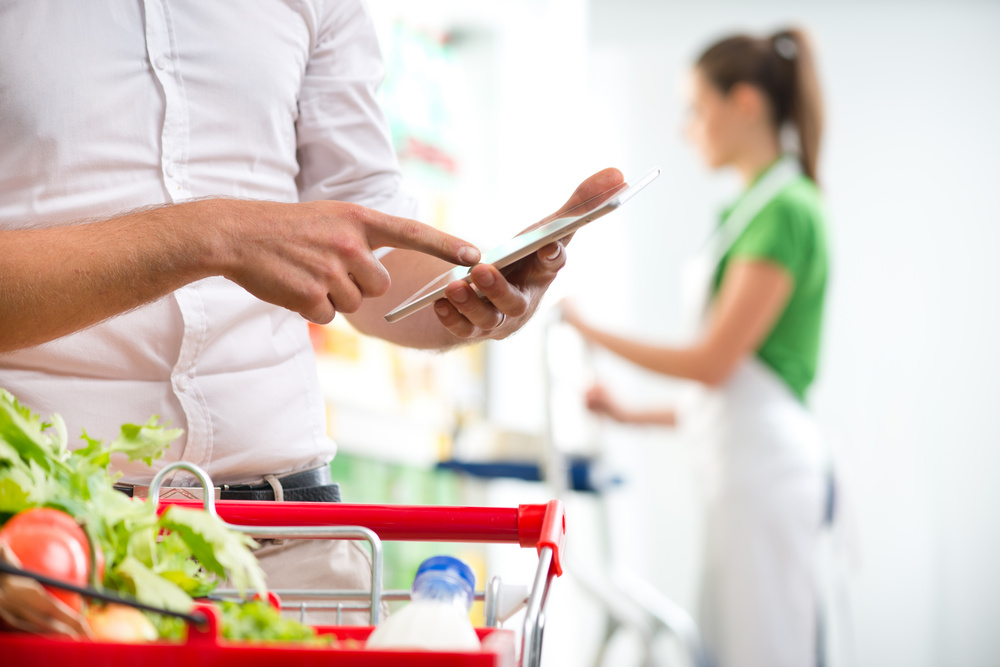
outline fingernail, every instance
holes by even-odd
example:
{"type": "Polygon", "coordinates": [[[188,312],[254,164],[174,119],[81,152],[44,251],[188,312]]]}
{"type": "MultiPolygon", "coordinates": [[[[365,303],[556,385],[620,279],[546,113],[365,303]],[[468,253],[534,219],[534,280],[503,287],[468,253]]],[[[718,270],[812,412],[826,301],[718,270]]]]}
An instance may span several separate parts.
{"type": "Polygon", "coordinates": [[[544,259],[548,261],[552,261],[559,257],[562,250],[561,244],[555,242],[553,250],[549,251],[544,255],[544,259]]]}
{"type": "Polygon", "coordinates": [[[438,315],[442,317],[445,317],[449,315],[449,309],[447,305],[443,303],[439,303],[435,305],[435,310],[438,315]]]}
{"type": "Polygon", "coordinates": [[[448,295],[449,299],[457,303],[465,303],[468,299],[468,291],[463,287],[456,290],[452,293],[448,295]]]}
{"type": "Polygon", "coordinates": [[[491,270],[485,270],[475,276],[475,279],[478,284],[483,287],[488,287],[492,286],[495,282],[495,276],[491,270]]]}
{"type": "Polygon", "coordinates": [[[460,248],[458,255],[461,261],[467,264],[473,264],[479,261],[481,254],[479,250],[475,246],[467,245],[460,248]]]}

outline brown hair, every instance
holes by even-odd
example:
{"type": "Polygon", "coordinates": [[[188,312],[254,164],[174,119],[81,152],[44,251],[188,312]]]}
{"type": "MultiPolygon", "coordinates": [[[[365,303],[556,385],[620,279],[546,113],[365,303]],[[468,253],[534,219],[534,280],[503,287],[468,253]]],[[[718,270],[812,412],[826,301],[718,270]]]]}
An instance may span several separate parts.
{"type": "Polygon", "coordinates": [[[758,38],[746,35],[737,35],[721,40],[710,47],[696,60],[696,68],[724,93],[728,93],[736,83],[745,83],[755,86],[765,94],[770,103],[775,128],[780,131],[786,123],[792,124],[798,136],[800,161],[805,174],[817,183],[817,164],[823,125],[822,99],[810,41],[805,32],[799,29],[786,29],[768,37],[758,38]]]}

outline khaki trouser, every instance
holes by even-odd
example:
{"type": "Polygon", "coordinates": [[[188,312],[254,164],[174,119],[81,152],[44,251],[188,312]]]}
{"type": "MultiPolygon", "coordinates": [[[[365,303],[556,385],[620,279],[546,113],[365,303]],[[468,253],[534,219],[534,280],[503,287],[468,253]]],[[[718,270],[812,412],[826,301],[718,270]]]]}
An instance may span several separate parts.
{"type": "MultiPolygon", "coordinates": [[[[332,589],[371,591],[371,560],[367,550],[354,540],[309,539],[305,540],[262,540],[260,548],[255,552],[266,575],[268,588],[278,592],[283,602],[319,602],[314,598],[299,598],[281,593],[281,589],[325,590],[332,589]]],[[[307,609],[305,622],[310,625],[334,625],[338,623],[336,609],[311,611],[307,609]]],[[[369,609],[342,611],[340,625],[371,625],[369,609]]],[[[300,610],[295,609],[284,612],[288,616],[299,618],[300,610]]],[[[382,619],[387,617],[387,607],[382,603],[382,619]]]]}

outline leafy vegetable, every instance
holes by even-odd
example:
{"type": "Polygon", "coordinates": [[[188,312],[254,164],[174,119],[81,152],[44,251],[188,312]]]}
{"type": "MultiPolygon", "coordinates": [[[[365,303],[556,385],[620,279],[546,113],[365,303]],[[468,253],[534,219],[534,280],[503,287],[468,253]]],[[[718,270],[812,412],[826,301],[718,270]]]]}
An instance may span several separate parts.
{"type": "MultiPolygon", "coordinates": [[[[311,627],[282,616],[279,611],[266,602],[258,599],[254,599],[245,602],[221,601],[215,603],[222,613],[222,636],[226,639],[234,641],[291,641],[319,646],[328,646],[336,643],[336,638],[328,634],[320,635],[311,627]]],[[[181,640],[186,637],[187,629],[182,620],[172,617],[156,616],[149,619],[156,625],[160,638],[181,640]]]]}
{"type": "Polygon", "coordinates": [[[243,603],[224,601],[220,603],[223,614],[223,637],[232,640],[282,641],[293,641],[322,644],[329,644],[333,639],[330,635],[320,636],[312,628],[281,616],[279,611],[266,602],[259,600],[253,600],[243,603]]]}
{"type": "Polygon", "coordinates": [[[178,585],[161,576],[132,556],[127,556],[117,567],[118,575],[125,581],[130,592],[135,596],[138,601],[151,605],[160,606],[178,611],[187,612],[193,607],[193,601],[178,585]]]}
{"type": "Polygon", "coordinates": [[[172,506],[162,515],[161,526],[179,535],[191,550],[194,556],[205,568],[221,577],[231,571],[233,582],[242,594],[249,586],[262,592],[266,588],[263,579],[263,575],[248,547],[255,546],[254,540],[244,535],[229,530],[207,513],[180,507],[172,506]]]}
{"type": "MultiPolygon", "coordinates": [[[[206,596],[226,576],[242,591],[265,592],[264,575],[250,549],[255,544],[249,537],[229,529],[220,519],[204,512],[173,506],[158,517],[151,504],[130,498],[112,488],[117,476],[107,472],[112,453],[123,453],[131,460],[154,461],[182,431],[163,427],[155,416],[142,425],[125,424],[116,440],[107,445],[83,433],[83,447],[70,451],[64,421],[53,415],[51,423],[43,421],[7,391],[0,388],[0,523],[31,507],[52,507],[68,513],[81,525],[106,558],[103,586],[134,595],[140,602],[177,611],[190,611],[195,596],[206,596]]],[[[252,602],[244,604],[224,603],[223,635],[234,638],[275,639],[307,639],[314,636],[312,629],[284,618],[266,603],[252,602]]],[[[151,618],[163,635],[176,636],[180,627],[173,618],[151,618]]]]}

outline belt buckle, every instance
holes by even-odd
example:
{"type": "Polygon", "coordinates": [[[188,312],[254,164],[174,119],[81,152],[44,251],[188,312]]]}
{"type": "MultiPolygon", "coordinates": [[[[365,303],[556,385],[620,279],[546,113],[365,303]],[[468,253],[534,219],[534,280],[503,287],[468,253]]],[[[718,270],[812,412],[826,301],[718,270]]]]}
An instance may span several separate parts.
{"type": "MultiPolygon", "coordinates": [[[[159,492],[159,500],[175,499],[184,500],[204,500],[204,489],[201,487],[160,487],[159,492]]],[[[137,485],[133,487],[133,498],[149,498],[149,486],[137,485]]],[[[221,487],[213,487],[214,497],[217,501],[221,499],[221,487]]]]}

